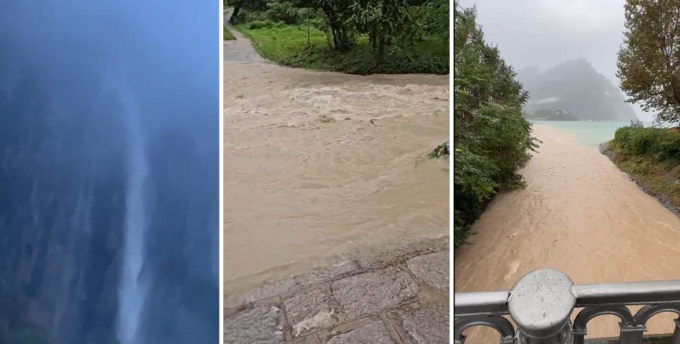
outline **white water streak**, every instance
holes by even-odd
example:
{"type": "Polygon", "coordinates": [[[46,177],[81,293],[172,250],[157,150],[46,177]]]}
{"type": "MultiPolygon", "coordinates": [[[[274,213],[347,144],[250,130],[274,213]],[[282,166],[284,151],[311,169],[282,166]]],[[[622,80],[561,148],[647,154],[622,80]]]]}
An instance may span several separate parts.
{"type": "Polygon", "coordinates": [[[145,186],[148,175],[148,168],[143,139],[136,117],[128,99],[124,99],[124,108],[129,125],[128,148],[128,171],[126,201],[126,215],[124,233],[124,239],[123,258],[119,288],[118,333],[118,337],[122,344],[139,344],[139,329],[142,322],[142,316],[144,304],[148,291],[148,287],[141,278],[141,274],[144,262],[144,256],[147,204],[145,186]]]}

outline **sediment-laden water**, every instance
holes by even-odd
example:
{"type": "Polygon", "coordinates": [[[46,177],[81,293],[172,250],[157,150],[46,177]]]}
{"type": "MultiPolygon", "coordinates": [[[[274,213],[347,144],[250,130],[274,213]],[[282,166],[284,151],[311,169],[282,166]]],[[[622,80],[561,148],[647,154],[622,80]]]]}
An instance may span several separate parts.
{"type": "MultiPolygon", "coordinates": [[[[449,76],[357,76],[292,69],[263,63],[225,62],[224,162],[224,231],[225,291],[229,293],[252,284],[289,275],[327,262],[331,257],[370,247],[389,247],[448,233],[449,224],[449,174],[440,164],[423,158],[429,151],[449,138],[449,76]]],[[[225,56],[230,54],[225,45],[225,56]]]]}
{"type": "MultiPolygon", "coordinates": [[[[538,268],[554,268],[566,273],[578,284],[628,282],[650,280],[680,279],[680,260],[676,258],[680,250],[680,220],[653,198],[643,192],[605,156],[600,154],[596,148],[581,144],[577,136],[550,126],[534,124],[534,135],[544,142],[537,152],[521,172],[527,181],[527,188],[500,194],[474,226],[475,235],[471,237],[472,245],[463,247],[455,253],[455,292],[468,292],[508,290],[524,275],[538,268]]],[[[618,321],[613,315],[595,319],[588,327],[588,337],[618,336],[618,321]]],[[[662,315],[652,319],[648,325],[649,333],[673,332],[672,317],[662,315]]],[[[481,342],[482,337],[473,334],[468,338],[474,342],[481,342]]]]}

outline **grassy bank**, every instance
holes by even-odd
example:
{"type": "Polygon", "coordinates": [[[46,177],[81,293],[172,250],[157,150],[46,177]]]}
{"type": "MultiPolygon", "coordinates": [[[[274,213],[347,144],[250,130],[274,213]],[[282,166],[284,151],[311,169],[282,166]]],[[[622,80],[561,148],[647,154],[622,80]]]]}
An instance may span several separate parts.
{"type": "Polygon", "coordinates": [[[230,40],[234,40],[236,39],[230,31],[225,27],[224,29],[223,27],[223,33],[224,39],[225,41],[230,40]]]}
{"type": "Polygon", "coordinates": [[[610,141],[607,154],[619,168],[637,180],[641,187],[664,203],[668,207],[676,209],[680,208],[680,133],[673,129],[645,128],[635,125],[617,129],[614,141],[610,141]]]}
{"type": "Polygon", "coordinates": [[[284,66],[321,70],[341,72],[364,75],[369,74],[397,74],[414,73],[447,74],[449,70],[449,42],[425,37],[422,41],[397,47],[386,57],[384,63],[376,63],[373,52],[366,37],[359,37],[356,46],[347,52],[339,52],[332,50],[329,46],[328,39],[325,33],[313,27],[309,30],[309,42],[307,26],[275,24],[261,26],[258,23],[236,25],[237,29],[252,41],[254,47],[260,55],[269,60],[284,66]]]}

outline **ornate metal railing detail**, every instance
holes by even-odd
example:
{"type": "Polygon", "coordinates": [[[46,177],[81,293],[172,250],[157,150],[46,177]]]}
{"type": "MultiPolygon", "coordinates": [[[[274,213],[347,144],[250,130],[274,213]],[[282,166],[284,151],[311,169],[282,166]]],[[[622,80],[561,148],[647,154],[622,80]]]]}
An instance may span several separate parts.
{"type": "Polygon", "coordinates": [[[477,326],[485,326],[495,329],[501,336],[501,344],[584,344],[588,322],[601,315],[614,315],[620,319],[620,330],[618,340],[620,344],[638,344],[642,342],[644,333],[648,330],[646,325],[650,318],[660,313],[676,313],[679,317],[675,322],[675,329],[668,343],[680,344],[680,284],[680,280],[591,285],[575,285],[568,276],[556,270],[544,269],[532,272],[520,279],[511,291],[503,292],[471,293],[455,293],[455,302],[454,339],[456,344],[464,344],[466,338],[463,332],[469,328],[477,326]],[[570,319],[575,308],[582,308],[572,323],[570,319]],[[627,306],[643,306],[634,315],[627,306]],[[516,330],[508,318],[512,319],[517,326],[516,330]]]}

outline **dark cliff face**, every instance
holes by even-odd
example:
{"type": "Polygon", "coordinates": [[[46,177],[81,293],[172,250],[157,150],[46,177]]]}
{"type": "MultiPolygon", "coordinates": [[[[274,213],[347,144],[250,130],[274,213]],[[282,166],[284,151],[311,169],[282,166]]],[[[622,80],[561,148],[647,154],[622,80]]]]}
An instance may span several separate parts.
{"type": "Polygon", "coordinates": [[[72,96],[86,90],[93,85],[68,86],[68,80],[43,69],[26,56],[5,54],[0,59],[0,80],[4,86],[0,94],[0,147],[2,152],[0,170],[0,282],[0,295],[12,301],[10,307],[5,308],[5,326],[17,327],[23,323],[33,323],[41,326],[58,342],[85,342],[86,337],[101,332],[112,334],[110,325],[114,322],[117,299],[118,259],[124,211],[124,156],[125,134],[118,116],[114,99],[90,97],[82,98],[72,96]]]}
{"type": "Polygon", "coordinates": [[[523,83],[530,94],[530,98],[524,110],[530,112],[558,107],[567,109],[581,120],[631,121],[637,118],[634,110],[631,105],[625,102],[625,98],[620,89],[604,76],[600,74],[584,59],[577,59],[564,62],[542,73],[536,73],[535,68],[528,69],[519,71],[517,79],[523,83]]]}
{"type": "Polygon", "coordinates": [[[0,190],[0,337],[29,326],[36,332],[44,332],[53,344],[93,343],[116,343],[118,323],[128,315],[120,313],[122,271],[124,263],[129,194],[131,152],[141,152],[148,166],[148,180],[145,185],[143,267],[140,278],[146,289],[140,315],[139,343],[206,343],[219,341],[218,231],[219,227],[219,79],[218,30],[218,6],[209,1],[180,3],[123,1],[112,3],[94,3],[66,0],[57,5],[51,3],[36,11],[34,5],[23,2],[0,2],[0,190]],[[130,119],[135,118],[143,143],[132,140],[130,119]]]}

